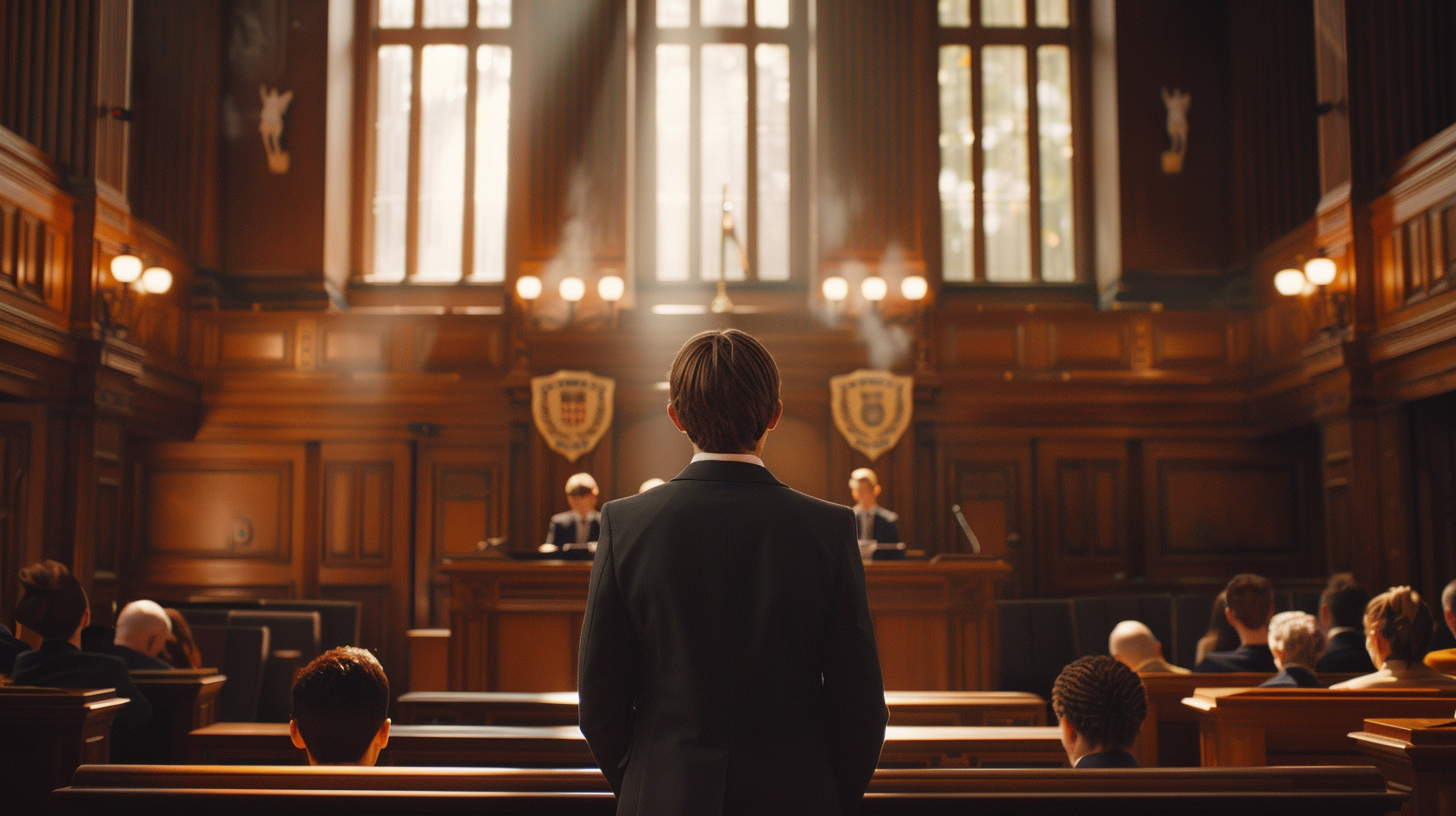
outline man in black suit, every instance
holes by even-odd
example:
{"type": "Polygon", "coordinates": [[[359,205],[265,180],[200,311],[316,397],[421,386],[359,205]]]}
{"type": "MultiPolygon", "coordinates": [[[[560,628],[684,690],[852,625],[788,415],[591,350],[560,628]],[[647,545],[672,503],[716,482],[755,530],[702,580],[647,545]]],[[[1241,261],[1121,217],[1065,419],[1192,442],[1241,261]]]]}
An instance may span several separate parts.
{"type": "Polygon", "coordinates": [[[124,662],[117,657],[80,651],[81,631],[90,621],[89,606],[83,588],[66,566],[54,561],[48,560],[20,570],[23,593],[15,609],[16,623],[43,638],[38,649],[18,655],[11,681],[14,685],[89,689],[114,688],[118,696],[130,700],[114,721],[113,758],[124,761],[138,754],[137,746],[131,744],[132,736],[152,718],[151,704],[131,681],[124,662]]]}
{"type": "Polygon", "coordinates": [[[856,503],[854,507],[858,539],[862,541],[874,541],[880,544],[897,544],[902,542],[897,526],[898,515],[878,505],[877,500],[881,490],[875,472],[868,468],[858,468],[851,473],[849,484],[856,503]]]}
{"type": "Polygon", "coordinates": [[[1120,661],[1108,655],[1081,657],[1066,666],[1055,681],[1052,692],[1052,705],[1061,733],[1061,741],[1073,768],[1133,768],[1139,765],[1130,752],[1147,712],[1146,692],[1139,676],[1120,661]]]}
{"type": "Polygon", "coordinates": [[[671,366],[669,416],[694,444],[694,459],[675,479],[655,489],[606,504],[580,643],[580,726],[618,801],[618,813],[854,813],[878,762],[888,715],[851,510],[797,493],[776,480],[762,464],[763,442],[782,414],[777,366],[765,348],[746,333],[730,330],[700,333],[685,344],[671,366]]]}
{"type": "Polygon", "coordinates": [[[552,516],[547,541],[550,548],[542,547],[543,551],[551,552],[561,550],[586,549],[588,544],[599,541],[600,515],[595,508],[599,493],[597,484],[591,475],[583,472],[572,475],[568,480],[565,489],[570,510],[552,516]]]}
{"type": "Polygon", "coordinates": [[[4,625],[0,623],[0,675],[9,675],[13,672],[15,660],[19,654],[30,650],[30,646],[18,638],[4,625]]]}
{"type": "Polygon", "coordinates": [[[1241,574],[1235,576],[1226,587],[1224,593],[1227,602],[1226,619],[1239,635],[1241,645],[1235,650],[1208,653],[1195,667],[1194,672],[1264,672],[1273,673],[1277,671],[1268,643],[1268,621],[1273,612],[1273,588],[1267,579],[1253,574],[1241,574]]]}
{"type": "Polygon", "coordinates": [[[1347,572],[1332,576],[1320,599],[1320,622],[1326,630],[1326,644],[1324,652],[1315,665],[1316,672],[1369,674],[1376,670],[1366,648],[1363,617],[1370,596],[1347,572]]]}
{"type": "Polygon", "coordinates": [[[162,607],[154,601],[138,600],[126,605],[117,617],[116,628],[100,625],[90,625],[82,631],[82,651],[112,655],[121,658],[129,670],[165,670],[174,668],[156,657],[164,652],[168,640],[171,636],[171,621],[162,607]]]}

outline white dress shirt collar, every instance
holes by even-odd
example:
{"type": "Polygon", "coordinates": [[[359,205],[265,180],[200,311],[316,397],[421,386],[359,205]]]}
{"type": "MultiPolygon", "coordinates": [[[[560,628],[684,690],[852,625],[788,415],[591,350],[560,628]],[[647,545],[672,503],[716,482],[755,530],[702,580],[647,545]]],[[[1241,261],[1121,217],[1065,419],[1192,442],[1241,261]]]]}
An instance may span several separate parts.
{"type": "Polygon", "coordinates": [[[693,455],[690,463],[696,463],[702,461],[727,461],[747,463],[765,467],[763,460],[758,456],[751,454],[733,454],[700,452],[693,455]]]}

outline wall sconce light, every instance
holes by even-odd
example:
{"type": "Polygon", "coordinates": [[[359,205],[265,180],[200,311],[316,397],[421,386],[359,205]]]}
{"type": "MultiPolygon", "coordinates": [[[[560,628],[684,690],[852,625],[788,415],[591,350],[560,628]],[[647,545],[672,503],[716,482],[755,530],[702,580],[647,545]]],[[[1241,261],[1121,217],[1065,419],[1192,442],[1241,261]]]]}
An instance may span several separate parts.
{"type": "Polygon", "coordinates": [[[826,301],[836,306],[845,300],[848,295],[849,289],[848,283],[843,277],[834,276],[824,279],[821,285],[821,292],[826,301]]]}
{"type": "Polygon", "coordinates": [[[901,280],[901,295],[912,304],[914,313],[913,317],[916,334],[916,362],[918,371],[924,371],[928,366],[923,314],[923,302],[928,293],[928,281],[922,275],[910,275],[901,280]]]}
{"type": "Polygon", "coordinates": [[[146,266],[142,259],[128,250],[112,258],[108,268],[115,286],[108,285],[103,281],[98,289],[100,321],[103,332],[117,338],[125,339],[134,331],[141,315],[140,294],[164,294],[171,290],[174,278],[171,271],[160,265],[146,266]]]}
{"type": "Polygon", "coordinates": [[[574,315],[576,304],[585,296],[586,285],[580,277],[570,276],[563,279],[559,285],[558,292],[560,296],[568,305],[567,325],[574,323],[574,315]]]}
{"type": "Polygon", "coordinates": [[[598,282],[597,289],[599,297],[608,304],[610,325],[615,327],[617,318],[617,304],[625,294],[625,282],[622,277],[614,274],[602,277],[598,282]]]}
{"type": "Polygon", "coordinates": [[[877,276],[871,276],[864,279],[861,284],[861,295],[873,305],[883,300],[888,295],[888,285],[884,278],[877,276]]]}
{"type": "Polygon", "coordinates": [[[1273,285],[1278,293],[1285,296],[1307,296],[1319,293],[1320,329],[1321,334],[1336,334],[1347,326],[1346,309],[1349,295],[1343,291],[1331,293],[1328,288],[1338,276],[1338,266],[1332,259],[1320,256],[1308,259],[1302,269],[1294,267],[1284,269],[1274,274],[1273,285]]]}

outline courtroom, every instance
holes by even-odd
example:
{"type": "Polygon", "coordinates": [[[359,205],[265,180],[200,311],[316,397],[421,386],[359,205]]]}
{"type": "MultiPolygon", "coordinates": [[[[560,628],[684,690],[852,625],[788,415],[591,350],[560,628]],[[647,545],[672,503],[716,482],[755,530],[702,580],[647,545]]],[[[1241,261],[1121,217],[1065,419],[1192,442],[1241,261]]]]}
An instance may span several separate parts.
{"type": "Polygon", "coordinates": [[[1036,814],[1456,816],[1456,3],[1451,0],[0,0],[0,814],[1036,814]]]}

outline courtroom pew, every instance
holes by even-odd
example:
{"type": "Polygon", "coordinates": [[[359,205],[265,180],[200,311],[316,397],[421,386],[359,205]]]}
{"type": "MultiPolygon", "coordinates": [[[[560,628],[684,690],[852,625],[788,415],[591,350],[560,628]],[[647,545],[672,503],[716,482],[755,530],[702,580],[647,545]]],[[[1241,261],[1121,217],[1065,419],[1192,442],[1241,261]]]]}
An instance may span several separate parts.
{"type": "Polygon", "coordinates": [[[1396,718],[1366,719],[1363,730],[1350,734],[1362,754],[1384,774],[1390,789],[1411,795],[1410,806],[1405,812],[1417,816],[1449,816],[1456,807],[1456,719],[1444,718],[1396,718]]]}
{"type": "MultiPolygon", "coordinates": [[[[397,724],[549,726],[577,724],[577,692],[516,693],[512,692],[410,692],[400,696],[392,708],[391,718],[397,724]]],[[[954,692],[892,691],[885,693],[891,725],[1004,726],[1044,726],[1046,718],[1046,702],[1033,694],[1018,692],[954,692]]]]}
{"type": "MultiPolygon", "coordinates": [[[[478,807],[484,812],[612,812],[604,778],[595,769],[529,770],[520,769],[279,767],[259,768],[112,766],[89,766],[79,769],[70,787],[56,791],[58,811],[74,813],[127,809],[160,812],[254,813],[265,806],[270,813],[394,812],[460,812],[459,807],[478,807]],[[500,804],[504,797],[520,797],[518,811],[500,804]],[[497,797],[475,798],[474,793],[497,793],[497,797]],[[542,803],[562,802],[557,811],[542,803]]],[[[908,814],[958,812],[1002,814],[1174,813],[1253,814],[1378,813],[1398,807],[1403,797],[1386,793],[1381,775],[1373,768],[1158,769],[1073,770],[1069,769],[881,769],[875,773],[863,812],[908,814]]]]}
{"type": "MultiPolygon", "coordinates": [[[[392,727],[389,744],[380,754],[379,765],[552,768],[589,767],[595,764],[580,730],[573,726],[535,727],[402,725],[392,727]]],[[[925,727],[893,726],[888,729],[880,767],[1060,767],[1066,763],[1058,729],[1047,727],[925,727]]],[[[288,765],[306,762],[304,753],[293,747],[286,724],[262,723],[215,723],[188,735],[189,761],[194,764],[288,765]]]]}
{"type": "MultiPolygon", "coordinates": [[[[1255,687],[1274,676],[1267,673],[1140,673],[1147,694],[1148,710],[1132,752],[1142,767],[1195,767],[1201,764],[1198,718],[1197,712],[1182,704],[1183,699],[1191,696],[1199,687],[1255,687]]],[[[1319,680],[1327,686],[1358,676],[1354,674],[1320,674],[1319,680]]]]}
{"type": "Polygon", "coordinates": [[[1369,760],[1361,756],[1357,744],[1348,739],[1348,733],[1360,731],[1367,718],[1451,716],[1456,707],[1456,689],[1400,689],[1202,688],[1183,701],[1199,718],[1202,765],[1224,767],[1232,766],[1366,764],[1369,760]]]}
{"type": "Polygon", "coordinates": [[[211,724],[217,720],[217,700],[227,678],[213,669],[134,670],[130,672],[131,680],[153,706],[153,717],[134,738],[133,742],[147,751],[146,761],[161,762],[183,762],[186,758],[185,740],[191,731],[211,724]]]}
{"type": "Polygon", "coordinates": [[[51,790],[68,783],[78,765],[109,762],[112,723],[128,701],[110,689],[90,690],[0,686],[0,771],[0,778],[5,780],[0,811],[29,813],[45,811],[51,790]]]}

